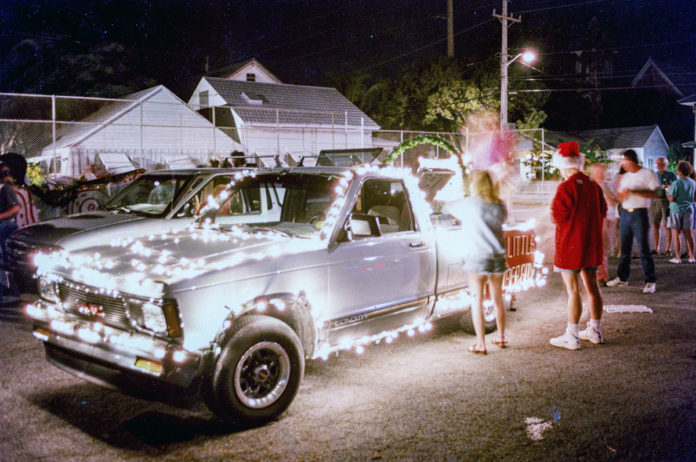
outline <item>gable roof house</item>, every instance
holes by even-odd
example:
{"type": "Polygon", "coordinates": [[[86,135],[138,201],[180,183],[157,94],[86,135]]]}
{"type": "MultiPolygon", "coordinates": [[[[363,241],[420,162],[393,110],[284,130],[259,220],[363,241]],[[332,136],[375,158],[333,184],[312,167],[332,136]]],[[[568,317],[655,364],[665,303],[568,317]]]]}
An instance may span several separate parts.
{"type": "Polygon", "coordinates": [[[682,143],[682,147],[687,148],[692,148],[693,152],[692,165],[696,165],[696,94],[692,94],[677,101],[680,105],[689,106],[695,117],[694,122],[694,140],[682,143]]]}
{"type": "Polygon", "coordinates": [[[621,158],[621,153],[628,148],[636,151],[640,162],[645,168],[655,169],[655,160],[660,157],[666,157],[669,151],[669,147],[658,125],[643,126],[561,132],[547,130],[545,134],[545,142],[555,147],[563,141],[578,141],[581,145],[590,142],[606,153],[609,159],[617,161],[621,158]]]}
{"type": "Polygon", "coordinates": [[[659,66],[655,62],[650,56],[631,82],[632,88],[640,88],[644,87],[651,88],[655,88],[664,91],[673,93],[680,97],[684,96],[682,92],[659,66]]]}
{"type": "Polygon", "coordinates": [[[295,165],[307,156],[304,166],[312,165],[321,150],[333,149],[372,148],[372,134],[381,128],[335,88],[286,84],[282,83],[258,62],[253,59],[236,68],[224,78],[203,76],[187,103],[205,116],[216,126],[243,145],[246,154],[258,156],[261,163],[267,166],[275,165],[276,155],[284,163],[295,165]]]}
{"type": "Polygon", "coordinates": [[[104,101],[103,106],[79,122],[61,122],[56,132],[56,140],[41,151],[40,157],[27,159],[33,162],[40,162],[52,176],[77,177],[96,169],[112,173],[119,173],[137,168],[151,169],[160,166],[171,168],[193,167],[207,162],[210,157],[234,151],[242,147],[161,84],[117,99],[104,101]]]}

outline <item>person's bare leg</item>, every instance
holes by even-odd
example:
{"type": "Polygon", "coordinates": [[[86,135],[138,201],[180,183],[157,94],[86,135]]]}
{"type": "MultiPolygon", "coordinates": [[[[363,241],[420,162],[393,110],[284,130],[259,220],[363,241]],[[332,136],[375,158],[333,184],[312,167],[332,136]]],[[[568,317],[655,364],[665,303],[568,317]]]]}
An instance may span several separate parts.
{"type": "Polygon", "coordinates": [[[483,316],[483,306],[484,288],[486,281],[486,276],[480,275],[472,272],[469,276],[469,284],[472,294],[475,298],[471,305],[472,315],[472,320],[476,334],[477,340],[477,348],[481,349],[485,349],[485,328],[483,316]]]}
{"type": "Polygon", "coordinates": [[[674,252],[675,250],[674,258],[678,260],[681,258],[681,246],[679,232],[677,229],[671,229],[672,240],[674,245],[674,252]]]}
{"type": "Polygon", "coordinates": [[[667,227],[667,223],[665,219],[664,224],[664,228],[666,240],[666,253],[669,253],[671,246],[672,237],[671,230],[667,227]]]}
{"type": "Polygon", "coordinates": [[[682,231],[685,240],[685,244],[687,248],[688,256],[689,259],[692,260],[694,259],[694,240],[692,235],[692,231],[689,229],[682,231]]]}
{"type": "MultiPolygon", "coordinates": [[[[568,324],[578,324],[582,311],[582,306],[579,289],[577,274],[572,272],[561,272],[565,285],[568,298],[568,324]]],[[[595,279],[596,277],[596,271],[595,273],[595,279]]]]}
{"type": "Polygon", "coordinates": [[[600,289],[597,282],[597,270],[583,270],[581,274],[584,286],[588,295],[590,312],[591,319],[599,321],[601,320],[603,307],[603,301],[600,289]]]}
{"type": "Polygon", "coordinates": [[[491,291],[491,295],[496,312],[496,321],[498,332],[498,336],[500,340],[505,340],[506,313],[503,301],[502,285],[503,281],[503,273],[494,273],[489,276],[489,286],[491,291]]]}
{"type": "Polygon", "coordinates": [[[652,224],[653,237],[653,241],[654,245],[653,248],[656,253],[659,253],[660,233],[660,223],[656,224],[652,224]]]}

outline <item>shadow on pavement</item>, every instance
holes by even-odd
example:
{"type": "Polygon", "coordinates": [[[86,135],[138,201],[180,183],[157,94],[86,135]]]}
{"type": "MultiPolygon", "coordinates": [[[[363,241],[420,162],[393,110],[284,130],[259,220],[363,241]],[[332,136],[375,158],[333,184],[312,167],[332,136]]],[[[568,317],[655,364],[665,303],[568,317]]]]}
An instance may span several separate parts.
{"type": "Polygon", "coordinates": [[[86,434],[103,441],[115,447],[146,452],[154,445],[159,453],[169,445],[196,440],[200,437],[229,435],[249,428],[222,422],[203,409],[183,410],[154,402],[143,401],[87,383],[61,387],[49,393],[42,393],[27,397],[30,401],[86,434]],[[141,411],[133,416],[133,409],[141,411]]]}

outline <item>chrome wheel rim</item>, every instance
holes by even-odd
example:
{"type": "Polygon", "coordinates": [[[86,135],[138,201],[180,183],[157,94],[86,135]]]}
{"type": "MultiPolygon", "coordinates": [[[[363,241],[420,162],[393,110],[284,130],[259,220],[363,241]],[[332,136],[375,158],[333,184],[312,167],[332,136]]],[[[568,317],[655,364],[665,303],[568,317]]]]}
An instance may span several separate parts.
{"type": "Polygon", "coordinates": [[[290,359],[285,349],[277,343],[265,341],[255,344],[244,353],[237,364],[234,377],[234,385],[236,394],[244,405],[256,409],[266,408],[278,400],[287,387],[290,374],[290,359]]]}

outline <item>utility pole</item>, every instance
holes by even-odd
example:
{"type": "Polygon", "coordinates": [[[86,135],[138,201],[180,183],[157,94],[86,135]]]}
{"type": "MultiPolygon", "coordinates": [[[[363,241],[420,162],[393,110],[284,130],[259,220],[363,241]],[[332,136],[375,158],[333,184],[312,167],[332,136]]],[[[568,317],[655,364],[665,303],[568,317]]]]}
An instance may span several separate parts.
{"type": "Polygon", "coordinates": [[[454,56],[454,37],[453,14],[453,0],[447,0],[447,49],[448,57],[453,58],[454,56]]]}
{"type": "Polygon", "coordinates": [[[511,17],[508,16],[507,3],[508,0],[502,0],[502,15],[497,15],[494,9],[493,16],[498,18],[502,24],[502,36],[501,40],[502,44],[501,49],[501,96],[500,119],[500,125],[501,129],[507,129],[508,101],[508,67],[510,63],[508,61],[508,51],[507,28],[513,24],[508,24],[508,20],[514,23],[521,23],[521,17],[517,18],[511,17]]]}

